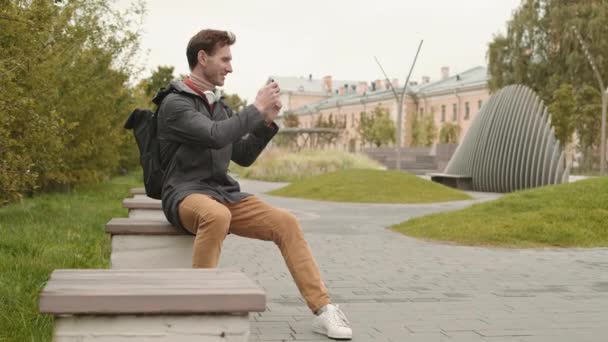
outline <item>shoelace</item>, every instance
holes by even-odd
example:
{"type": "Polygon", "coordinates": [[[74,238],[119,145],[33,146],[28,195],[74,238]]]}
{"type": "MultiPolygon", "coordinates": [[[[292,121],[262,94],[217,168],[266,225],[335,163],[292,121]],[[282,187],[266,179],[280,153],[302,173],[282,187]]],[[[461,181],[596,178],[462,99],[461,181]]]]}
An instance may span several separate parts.
{"type": "Polygon", "coordinates": [[[335,310],[331,311],[329,316],[329,320],[336,325],[341,327],[345,327],[349,328],[350,327],[350,323],[344,314],[340,309],[338,305],[335,305],[335,310]]]}

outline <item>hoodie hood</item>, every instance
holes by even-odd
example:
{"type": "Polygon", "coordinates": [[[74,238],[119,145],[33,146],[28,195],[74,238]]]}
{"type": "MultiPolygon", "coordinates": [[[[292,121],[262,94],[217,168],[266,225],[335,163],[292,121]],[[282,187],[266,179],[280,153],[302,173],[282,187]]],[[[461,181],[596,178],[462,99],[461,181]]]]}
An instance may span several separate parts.
{"type": "Polygon", "coordinates": [[[173,92],[186,93],[195,96],[199,97],[201,96],[189,87],[182,81],[178,80],[179,81],[174,81],[170,83],[167,87],[160,89],[154,97],[152,101],[159,107],[162,101],[169,93],[173,92]]]}

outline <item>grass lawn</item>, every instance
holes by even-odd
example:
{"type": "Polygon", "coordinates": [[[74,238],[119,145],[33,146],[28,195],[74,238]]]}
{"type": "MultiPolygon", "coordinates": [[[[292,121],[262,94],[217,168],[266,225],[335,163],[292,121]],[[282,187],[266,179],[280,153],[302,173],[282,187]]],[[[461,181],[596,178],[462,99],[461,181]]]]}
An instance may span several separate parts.
{"type": "Polygon", "coordinates": [[[512,247],[539,247],[548,246],[571,247],[608,247],[608,177],[583,180],[573,183],[557,185],[511,193],[495,201],[475,205],[469,208],[458,211],[431,215],[410,220],[390,228],[407,235],[419,238],[455,242],[468,245],[486,245],[512,247]]]}
{"type": "Polygon", "coordinates": [[[104,230],[104,226],[112,217],[127,217],[127,210],[122,208],[121,200],[129,195],[129,188],[141,185],[139,172],[131,175],[116,178],[106,183],[78,188],[70,193],[44,194],[25,199],[20,203],[0,207],[0,341],[52,341],[52,316],[38,314],[38,296],[53,269],[66,268],[109,268],[110,240],[104,230]]]}
{"type": "Polygon", "coordinates": [[[272,195],[329,201],[344,202],[385,203],[424,203],[463,200],[471,199],[466,193],[420,178],[414,175],[402,172],[362,169],[349,169],[306,178],[268,193],[272,195]]]}

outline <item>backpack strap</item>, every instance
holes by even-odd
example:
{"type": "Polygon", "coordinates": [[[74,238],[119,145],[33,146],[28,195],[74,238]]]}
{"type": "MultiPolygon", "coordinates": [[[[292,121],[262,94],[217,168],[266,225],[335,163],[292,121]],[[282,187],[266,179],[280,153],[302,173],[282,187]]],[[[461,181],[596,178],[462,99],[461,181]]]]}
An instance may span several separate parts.
{"type": "MultiPolygon", "coordinates": [[[[155,137],[159,142],[166,140],[161,137],[158,131],[158,122],[159,118],[158,114],[163,100],[171,93],[177,93],[177,89],[170,84],[165,87],[160,89],[155,96],[152,101],[156,106],[153,116],[154,133],[155,137]]],[[[175,153],[179,148],[181,144],[176,144],[173,149],[168,155],[170,156],[169,159],[163,162],[162,157],[161,159],[160,150],[158,156],[161,170],[165,170],[167,166],[175,156],[175,153]]]]}
{"type": "Polygon", "coordinates": [[[233,112],[231,108],[224,102],[224,98],[223,96],[215,103],[217,103],[221,104],[224,109],[226,113],[226,114],[229,118],[232,117],[231,113],[233,112]]]}
{"type": "Polygon", "coordinates": [[[171,83],[165,87],[160,89],[154,97],[152,101],[157,107],[157,111],[165,97],[171,93],[176,92],[176,90],[171,83]]]}

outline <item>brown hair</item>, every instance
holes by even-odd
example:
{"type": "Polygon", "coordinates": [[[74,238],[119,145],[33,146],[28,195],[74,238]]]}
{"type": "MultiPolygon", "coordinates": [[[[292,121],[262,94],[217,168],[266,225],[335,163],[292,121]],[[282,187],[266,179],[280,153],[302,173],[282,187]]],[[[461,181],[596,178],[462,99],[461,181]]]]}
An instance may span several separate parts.
{"type": "Polygon", "coordinates": [[[193,70],[198,61],[197,57],[200,50],[202,50],[207,54],[211,56],[216,52],[217,48],[220,48],[226,45],[231,45],[235,43],[236,39],[235,35],[229,31],[224,31],[209,29],[205,29],[200,31],[191,38],[188,44],[186,53],[190,69],[193,70]]]}

